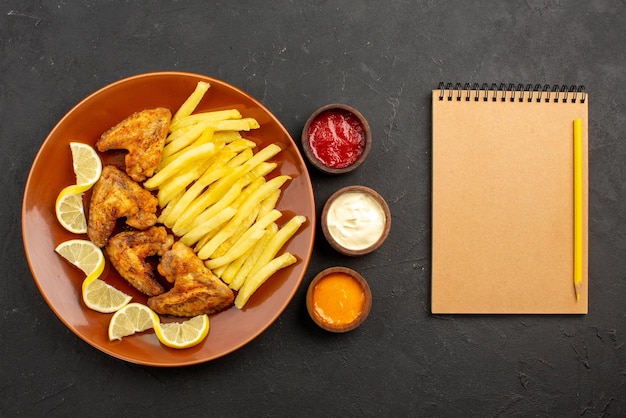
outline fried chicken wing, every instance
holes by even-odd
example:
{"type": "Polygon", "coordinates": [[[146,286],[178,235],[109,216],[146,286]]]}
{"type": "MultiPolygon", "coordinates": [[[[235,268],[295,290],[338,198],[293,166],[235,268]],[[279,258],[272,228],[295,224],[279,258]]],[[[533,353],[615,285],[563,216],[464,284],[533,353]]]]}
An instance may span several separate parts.
{"type": "Polygon", "coordinates": [[[156,255],[160,256],[170,249],[174,241],[174,237],[162,226],[154,226],[142,231],[128,231],[122,232],[112,237],[106,247],[106,252],[111,263],[121,276],[138,290],[147,295],[154,296],[166,291],[156,278],[154,271],[147,258],[156,255]]]}
{"type": "Polygon", "coordinates": [[[172,115],[170,110],[166,108],[155,108],[134,113],[104,133],[96,144],[98,150],[102,152],[114,149],[126,149],[129,153],[125,156],[126,172],[133,180],[140,182],[152,176],[161,160],[165,141],[169,128],[172,115]]]}
{"type": "Polygon", "coordinates": [[[159,314],[164,314],[187,317],[203,314],[212,314],[224,309],[233,303],[234,295],[231,289],[214,275],[210,271],[190,248],[178,241],[162,257],[157,270],[170,282],[174,283],[173,288],[165,293],[148,299],[148,306],[159,314]]]}
{"type": "Polygon", "coordinates": [[[126,223],[134,228],[142,230],[154,225],[158,219],[156,214],[158,199],[131,179],[128,175],[114,166],[105,166],[99,179],[94,186],[89,208],[88,219],[88,236],[93,243],[100,247],[105,247],[115,227],[117,219],[126,217],[126,223]]]}

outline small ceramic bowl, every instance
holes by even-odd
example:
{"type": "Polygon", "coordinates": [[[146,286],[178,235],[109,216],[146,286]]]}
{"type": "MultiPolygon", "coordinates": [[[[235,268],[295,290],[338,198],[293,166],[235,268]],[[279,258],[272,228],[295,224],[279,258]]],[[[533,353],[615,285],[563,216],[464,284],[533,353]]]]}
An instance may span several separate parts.
{"type": "Polygon", "coordinates": [[[361,325],[365,320],[370,312],[372,301],[372,295],[367,281],[357,272],[346,267],[331,267],[321,272],[312,280],[307,291],[306,300],[307,309],[313,321],[322,328],[330,332],[341,333],[353,330],[361,325]]]}
{"type": "Polygon", "coordinates": [[[303,151],[309,162],[320,171],[329,174],[343,174],[354,170],[364,162],[370,152],[372,139],[370,126],[364,116],[357,109],[345,104],[329,104],[318,109],[308,118],[303,129],[301,138],[303,151]],[[341,137],[343,141],[333,141],[334,135],[341,137]],[[332,124],[332,129],[327,128],[332,124]]]}
{"type": "Polygon", "coordinates": [[[342,188],[333,194],[326,202],[322,211],[321,222],[323,234],[330,245],[340,253],[350,256],[359,256],[370,253],[379,248],[388,237],[391,226],[391,213],[386,201],[375,190],[364,186],[355,185],[342,188]]]}

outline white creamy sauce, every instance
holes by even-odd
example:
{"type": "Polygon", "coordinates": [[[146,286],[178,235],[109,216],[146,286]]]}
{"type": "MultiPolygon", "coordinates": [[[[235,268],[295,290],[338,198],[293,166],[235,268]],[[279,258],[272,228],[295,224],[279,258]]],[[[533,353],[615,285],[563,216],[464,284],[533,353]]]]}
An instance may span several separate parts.
{"type": "Polygon", "coordinates": [[[360,192],[348,192],[341,195],[334,200],[329,208],[327,216],[327,223],[328,229],[331,235],[338,243],[346,248],[353,250],[359,250],[367,248],[376,243],[383,233],[386,221],[384,211],[378,202],[368,194],[360,192]]]}

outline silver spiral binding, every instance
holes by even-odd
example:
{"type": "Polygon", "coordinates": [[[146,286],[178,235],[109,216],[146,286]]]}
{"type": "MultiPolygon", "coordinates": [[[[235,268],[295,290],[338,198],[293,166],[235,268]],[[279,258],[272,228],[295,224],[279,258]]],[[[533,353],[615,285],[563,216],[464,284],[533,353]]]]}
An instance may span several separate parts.
{"type": "Polygon", "coordinates": [[[559,103],[585,103],[587,96],[584,85],[569,85],[531,84],[502,84],[474,83],[456,84],[440,82],[439,87],[440,92],[438,100],[442,101],[447,98],[448,101],[472,101],[487,100],[506,102],[507,100],[511,102],[534,102],[542,102],[540,101],[559,103]]]}

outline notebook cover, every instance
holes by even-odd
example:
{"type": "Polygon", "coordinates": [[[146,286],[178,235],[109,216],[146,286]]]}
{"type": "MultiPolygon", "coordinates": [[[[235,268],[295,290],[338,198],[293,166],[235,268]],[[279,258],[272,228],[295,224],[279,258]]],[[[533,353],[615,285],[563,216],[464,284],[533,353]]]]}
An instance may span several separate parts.
{"type": "Polygon", "coordinates": [[[538,101],[465,100],[465,92],[449,101],[447,95],[440,101],[441,89],[432,92],[433,159],[432,220],[432,313],[568,314],[588,312],[588,100],[564,103],[538,101]],[[576,299],[573,276],[574,202],[573,121],[578,118],[583,121],[583,279],[580,300],[576,299]]]}

